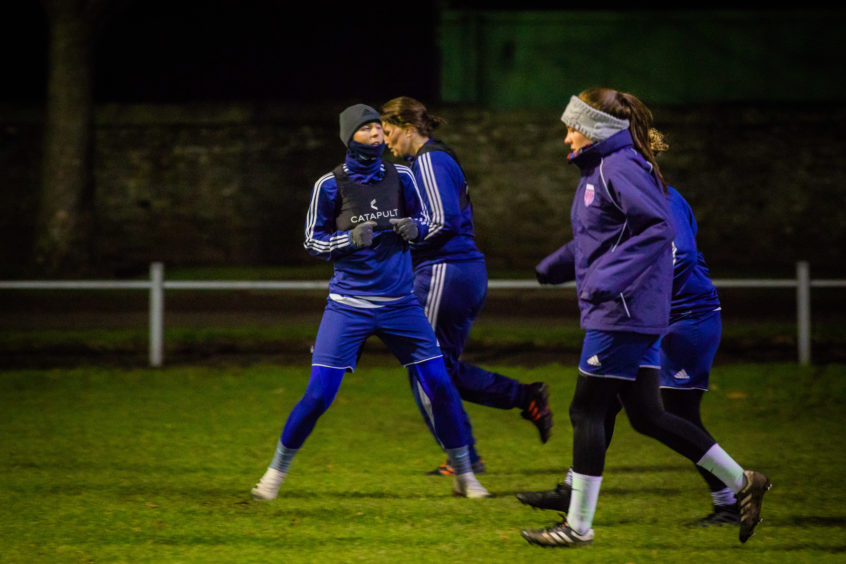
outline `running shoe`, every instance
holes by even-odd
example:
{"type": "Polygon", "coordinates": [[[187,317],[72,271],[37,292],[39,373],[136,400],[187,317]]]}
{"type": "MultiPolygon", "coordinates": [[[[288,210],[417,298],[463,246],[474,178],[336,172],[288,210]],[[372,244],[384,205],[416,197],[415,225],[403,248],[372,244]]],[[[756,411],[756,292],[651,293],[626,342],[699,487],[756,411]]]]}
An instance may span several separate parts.
{"type": "Polygon", "coordinates": [[[773,486],[770,481],[764,474],[754,471],[747,470],[743,472],[746,479],[746,484],[736,495],[740,511],[740,529],[739,538],[741,543],[745,543],[754,533],[755,528],[761,521],[760,514],[764,494],[773,486]]]}
{"type": "Polygon", "coordinates": [[[273,468],[268,468],[260,480],[251,491],[252,499],[260,501],[267,501],[277,498],[279,488],[284,481],[286,474],[279,471],[273,468]]]}
{"type": "Polygon", "coordinates": [[[532,422],[537,428],[539,432],[541,442],[545,443],[550,439],[553,422],[553,415],[548,402],[549,390],[547,385],[542,382],[536,382],[529,385],[527,394],[528,404],[526,408],[521,413],[522,417],[532,422]]]}
{"type": "MultiPolygon", "coordinates": [[[[446,476],[451,477],[455,475],[455,470],[447,460],[435,469],[426,473],[428,475],[446,476]]],[[[481,474],[485,473],[486,469],[485,463],[481,458],[471,465],[474,474],[481,474]]]]}
{"type": "Polygon", "coordinates": [[[691,526],[704,527],[728,525],[740,525],[740,513],[737,503],[730,505],[715,505],[712,513],[692,523],[691,526]]]}
{"type": "Polygon", "coordinates": [[[545,547],[574,547],[592,544],[595,532],[591,529],[584,533],[575,532],[565,521],[561,523],[545,529],[525,530],[521,531],[521,534],[529,543],[545,547]]]}
{"type": "Polygon", "coordinates": [[[532,492],[520,492],[516,494],[517,499],[522,503],[537,509],[553,510],[565,513],[568,511],[572,489],[570,486],[563,482],[557,485],[555,489],[551,490],[532,492]]]}
{"type": "Polygon", "coordinates": [[[489,493],[479,482],[473,473],[467,473],[454,476],[453,487],[453,496],[472,498],[484,498],[491,497],[489,493]]]}

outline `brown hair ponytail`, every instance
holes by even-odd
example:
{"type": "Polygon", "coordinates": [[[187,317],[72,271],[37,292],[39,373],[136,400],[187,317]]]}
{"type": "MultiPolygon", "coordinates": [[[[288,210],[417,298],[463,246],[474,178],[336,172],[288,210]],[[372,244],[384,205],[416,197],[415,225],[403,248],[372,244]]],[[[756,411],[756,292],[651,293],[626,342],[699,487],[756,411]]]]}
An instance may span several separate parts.
{"type": "Polygon", "coordinates": [[[387,101],[380,109],[380,116],[383,122],[396,126],[402,127],[413,126],[419,134],[425,137],[431,137],[434,130],[445,122],[442,117],[431,115],[423,104],[414,98],[403,96],[387,101]]]}
{"type": "Polygon", "coordinates": [[[596,87],[585,90],[578,95],[581,100],[594,108],[618,118],[628,120],[630,124],[629,129],[635,147],[652,166],[654,172],[662,187],[666,190],[666,185],[659,166],[656,160],[656,155],[661,152],[666,151],[669,147],[664,141],[662,133],[652,127],[653,116],[651,110],[640,100],[635,95],[606,88],[600,88],[596,87]]]}

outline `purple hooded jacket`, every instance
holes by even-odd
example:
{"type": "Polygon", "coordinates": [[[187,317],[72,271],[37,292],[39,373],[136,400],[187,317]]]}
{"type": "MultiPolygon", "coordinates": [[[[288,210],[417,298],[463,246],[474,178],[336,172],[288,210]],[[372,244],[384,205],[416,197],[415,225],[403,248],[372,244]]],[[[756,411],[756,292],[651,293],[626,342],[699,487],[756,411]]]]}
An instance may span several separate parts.
{"type": "Polygon", "coordinates": [[[569,264],[576,281],[582,329],[609,330],[661,335],[668,327],[673,279],[672,245],[674,234],[667,197],[652,171],[651,165],[635,150],[628,130],[622,130],[603,142],[588,145],[568,158],[581,169],[581,174],[571,211],[573,240],[538,264],[539,275],[546,273],[557,279],[569,273],[548,271],[569,264]]]}

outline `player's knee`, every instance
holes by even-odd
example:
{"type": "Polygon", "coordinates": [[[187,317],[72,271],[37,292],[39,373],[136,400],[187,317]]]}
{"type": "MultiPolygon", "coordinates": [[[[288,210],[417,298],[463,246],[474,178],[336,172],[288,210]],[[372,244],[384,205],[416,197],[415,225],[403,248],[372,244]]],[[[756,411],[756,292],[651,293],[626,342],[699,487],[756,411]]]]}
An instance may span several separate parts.
{"type": "Polygon", "coordinates": [[[446,371],[454,378],[461,377],[461,365],[458,359],[450,355],[444,354],[443,359],[446,371]]]}
{"type": "Polygon", "coordinates": [[[422,383],[425,388],[433,391],[442,389],[453,385],[451,379],[446,370],[445,364],[442,358],[434,358],[412,366],[416,373],[417,377],[422,383]]]}
{"type": "Polygon", "coordinates": [[[655,436],[658,431],[661,427],[661,417],[663,413],[639,410],[633,410],[628,413],[630,422],[632,429],[641,434],[649,436],[655,436]]]}
{"type": "Polygon", "coordinates": [[[569,407],[569,414],[571,425],[575,428],[578,426],[583,425],[588,421],[590,416],[589,411],[586,406],[584,406],[574,400],[569,407]]]}
{"type": "Polygon", "coordinates": [[[309,412],[315,412],[319,415],[326,411],[332,403],[337,393],[344,374],[344,369],[332,368],[320,366],[313,366],[310,380],[304,395],[303,401],[309,412]]]}
{"type": "Polygon", "coordinates": [[[329,407],[333,401],[333,397],[316,390],[308,390],[300,402],[307,413],[314,417],[318,417],[324,413],[329,407]]]}

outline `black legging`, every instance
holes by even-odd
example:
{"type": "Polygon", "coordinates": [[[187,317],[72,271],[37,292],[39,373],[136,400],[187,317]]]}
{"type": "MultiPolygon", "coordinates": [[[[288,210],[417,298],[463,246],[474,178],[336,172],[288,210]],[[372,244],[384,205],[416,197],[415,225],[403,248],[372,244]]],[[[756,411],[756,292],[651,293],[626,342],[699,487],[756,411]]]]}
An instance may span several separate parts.
{"type": "MultiPolygon", "coordinates": [[[[701,419],[700,406],[705,390],[686,390],[663,388],[661,394],[665,410],[692,423],[707,433],[701,419]]],[[[703,468],[695,466],[708,485],[710,491],[715,492],[723,489],[727,486],[714,475],[703,468]]]]}
{"type": "Polygon", "coordinates": [[[573,470],[578,473],[595,476],[603,475],[606,450],[613,432],[614,419],[622,404],[634,430],[653,438],[696,463],[716,442],[705,430],[682,418],[665,411],[658,388],[659,370],[641,368],[635,381],[579,375],[570,409],[570,417],[573,428],[573,470]]]}

